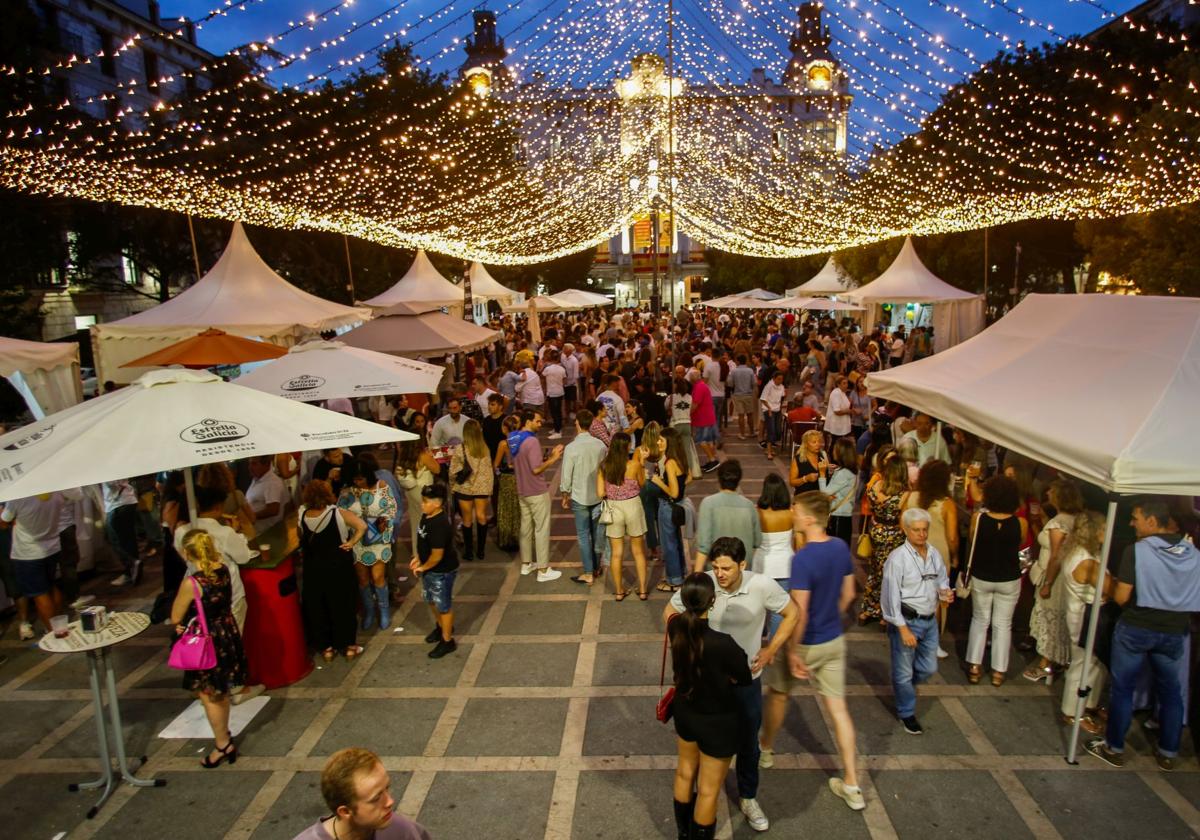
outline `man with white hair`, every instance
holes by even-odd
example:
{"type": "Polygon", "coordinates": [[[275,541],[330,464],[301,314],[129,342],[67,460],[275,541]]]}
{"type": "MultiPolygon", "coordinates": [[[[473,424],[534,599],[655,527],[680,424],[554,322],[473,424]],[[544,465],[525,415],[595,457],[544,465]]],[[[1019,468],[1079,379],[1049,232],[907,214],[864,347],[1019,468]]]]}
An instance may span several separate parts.
{"type": "Polygon", "coordinates": [[[888,631],[891,654],[891,674],[897,714],[907,734],[920,735],[924,731],[916,716],[916,685],[925,681],[936,672],[938,643],[937,605],[939,598],[948,604],[954,600],[943,558],[929,540],[930,515],[925,509],[911,508],[904,511],[900,521],[907,541],[889,555],[884,565],[881,604],[888,631]]]}

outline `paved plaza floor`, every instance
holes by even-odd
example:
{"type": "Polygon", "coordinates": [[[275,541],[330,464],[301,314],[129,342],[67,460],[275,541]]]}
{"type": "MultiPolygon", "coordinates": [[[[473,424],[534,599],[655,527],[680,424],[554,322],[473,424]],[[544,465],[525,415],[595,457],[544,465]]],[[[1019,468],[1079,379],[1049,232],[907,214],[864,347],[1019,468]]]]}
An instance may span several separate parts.
{"type": "MultiPolygon", "coordinates": [[[[156,734],[191,702],[165,663],[167,628],[158,627],[114,649],[128,753],[149,758],[139,773],[169,780],[165,788],[121,787],[93,820],[84,819],[94,794],[67,792],[67,783],[95,776],[96,747],[84,657],[46,655],[17,639],[14,624],[0,640],[7,663],[0,667],[0,822],[4,838],[143,838],[157,840],[287,840],[324,813],[317,782],[326,756],[347,745],[366,746],[384,757],[401,811],[416,817],[439,840],[474,837],[507,840],[675,837],[670,797],[675,753],[674,729],[656,721],[664,594],[616,603],[601,585],[588,589],[568,580],[579,558],[571,517],[554,506],[552,560],[568,574],[546,585],[519,574],[518,564],[490,544],[486,562],[464,564],[456,590],[459,650],[441,661],[430,661],[422,638],[432,626],[427,608],[410,594],[392,624],[404,632],[364,633],[365,654],[356,661],[323,662],[299,684],[270,692],[271,700],[239,739],[238,764],[205,771],[197,763],[212,741],[160,740],[156,734]]],[[[927,729],[924,737],[907,736],[892,716],[886,639],[874,626],[850,631],[848,697],[858,734],[867,810],[855,814],[829,793],[826,780],[838,767],[831,730],[810,687],[796,689],[772,769],[763,771],[759,799],[771,821],[770,836],[793,838],[1136,838],[1170,839],[1200,836],[1200,771],[1188,736],[1179,771],[1159,772],[1140,723],[1130,735],[1131,763],[1118,771],[1083,753],[1076,768],[1062,759],[1068,730],[1057,722],[1059,690],[1021,680],[1022,658],[1014,660],[1006,686],[969,686],[962,668],[962,614],[939,673],[922,691],[917,713],[927,729]]],[[[771,464],[754,444],[731,436],[724,456],[741,458],[747,473],[743,491],[754,499],[771,464]]],[[[87,588],[110,607],[149,608],[157,580],[118,594],[110,590],[106,575],[87,588]]],[[[718,838],[755,836],[727,796],[720,802],[718,838]]],[[[713,475],[691,487],[694,499],[717,489],[713,475]]]]}

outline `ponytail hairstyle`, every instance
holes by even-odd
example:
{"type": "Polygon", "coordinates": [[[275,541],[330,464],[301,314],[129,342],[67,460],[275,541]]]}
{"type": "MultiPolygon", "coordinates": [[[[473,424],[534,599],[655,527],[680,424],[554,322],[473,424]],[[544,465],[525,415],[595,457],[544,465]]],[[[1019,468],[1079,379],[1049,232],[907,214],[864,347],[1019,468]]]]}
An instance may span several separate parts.
{"type": "Polygon", "coordinates": [[[686,698],[691,696],[700,680],[702,671],[704,622],[701,617],[709,610],[715,600],[715,586],[709,574],[697,572],[687,575],[680,590],[684,611],[675,617],[670,628],[672,661],[675,685],[678,696],[686,698]]]}
{"type": "Polygon", "coordinates": [[[206,578],[211,578],[215,577],[216,570],[223,565],[221,554],[217,550],[210,534],[200,529],[191,529],[185,535],[183,541],[184,552],[187,559],[195,563],[200,575],[206,578]]]}

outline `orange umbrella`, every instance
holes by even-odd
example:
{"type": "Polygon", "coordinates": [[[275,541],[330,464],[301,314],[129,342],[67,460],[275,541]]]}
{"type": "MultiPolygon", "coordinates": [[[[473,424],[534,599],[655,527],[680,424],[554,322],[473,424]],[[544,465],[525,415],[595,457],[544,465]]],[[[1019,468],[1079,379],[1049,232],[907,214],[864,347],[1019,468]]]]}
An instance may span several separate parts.
{"type": "Polygon", "coordinates": [[[220,329],[210,328],[202,333],[125,364],[120,367],[142,367],[180,365],[187,368],[200,369],[221,365],[229,365],[280,358],[288,353],[286,348],[265,342],[228,334],[220,329]]]}

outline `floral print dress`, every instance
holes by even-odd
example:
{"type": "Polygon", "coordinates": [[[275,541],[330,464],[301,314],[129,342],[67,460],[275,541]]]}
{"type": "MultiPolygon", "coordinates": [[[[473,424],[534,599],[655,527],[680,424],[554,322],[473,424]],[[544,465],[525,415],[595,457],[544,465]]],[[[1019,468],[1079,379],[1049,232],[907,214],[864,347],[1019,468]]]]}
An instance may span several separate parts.
{"type": "Polygon", "coordinates": [[[862,603],[860,618],[868,620],[882,619],[881,594],[883,571],[884,565],[890,553],[903,544],[906,538],[900,526],[902,494],[896,494],[872,502],[872,522],[869,532],[872,544],[872,555],[867,573],[867,580],[862,603]]]}
{"type": "Polygon", "coordinates": [[[374,524],[379,530],[379,540],[371,544],[366,544],[366,537],[353,547],[354,561],[365,566],[370,566],[377,562],[387,563],[392,559],[393,527],[398,505],[387,484],[381,481],[374,487],[363,489],[352,487],[344,488],[338,500],[338,507],[356,514],[369,524],[374,524]]]}
{"type": "MultiPolygon", "coordinates": [[[[230,572],[223,565],[216,568],[211,577],[193,576],[192,581],[199,584],[201,589],[200,600],[216,656],[216,666],[206,670],[185,670],[183,676],[183,689],[194,693],[210,695],[227,694],[233,686],[245,685],[248,681],[248,666],[241,637],[232,610],[232,589],[230,572]]],[[[194,598],[182,622],[186,626],[196,615],[194,598]]],[[[192,586],[185,578],[184,586],[192,586]]]]}

